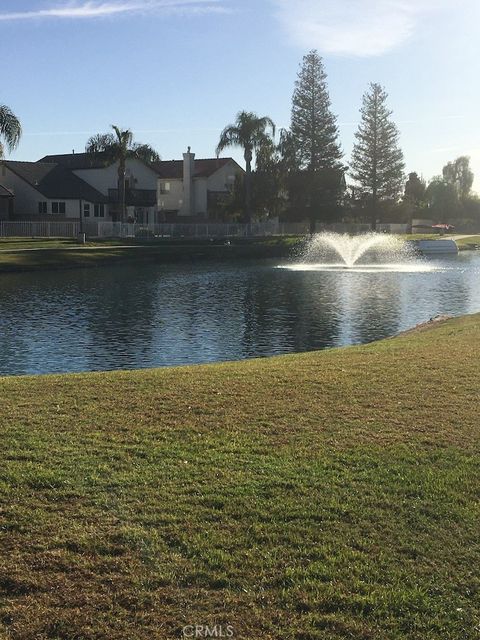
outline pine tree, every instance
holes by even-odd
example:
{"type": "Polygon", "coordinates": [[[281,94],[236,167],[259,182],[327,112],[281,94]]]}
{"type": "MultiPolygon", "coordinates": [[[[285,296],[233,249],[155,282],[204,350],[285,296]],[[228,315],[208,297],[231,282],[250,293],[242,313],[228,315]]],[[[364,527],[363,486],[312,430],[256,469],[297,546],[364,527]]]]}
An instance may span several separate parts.
{"type": "Polygon", "coordinates": [[[376,228],[379,203],[383,200],[396,200],[402,191],[404,176],[404,167],[403,154],[398,145],[399,141],[399,133],[395,124],[391,119],[392,112],[387,108],[386,103],[388,95],[380,84],[372,83],[369,90],[364,94],[361,112],[361,120],[358,130],[355,135],[356,139],[352,155],[351,170],[351,175],[367,196],[371,204],[371,219],[372,229],[376,228]]]}
{"type": "Polygon", "coordinates": [[[327,78],[322,61],[316,50],[313,50],[303,57],[303,63],[297,77],[292,101],[291,124],[291,133],[295,146],[298,168],[313,171],[326,168],[342,169],[340,161],[343,155],[338,141],[338,130],[335,117],[331,111],[331,104],[326,82],[327,78]]]}
{"type": "Polygon", "coordinates": [[[310,218],[310,231],[314,232],[316,220],[330,220],[338,215],[339,208],[345,185],[344,176],[344,168],[341,163],[342,153],[338,138],[336,119],[331,110],[331,104],[326,82],[327,78],[321,58],[316,51],[312,50],[305,56],[297,77],[292,101],[291,124],[285,147],[289,151],[286,158],[290,166],[288,181],[290,206],[296,215],[302,213],[310,218]]]}

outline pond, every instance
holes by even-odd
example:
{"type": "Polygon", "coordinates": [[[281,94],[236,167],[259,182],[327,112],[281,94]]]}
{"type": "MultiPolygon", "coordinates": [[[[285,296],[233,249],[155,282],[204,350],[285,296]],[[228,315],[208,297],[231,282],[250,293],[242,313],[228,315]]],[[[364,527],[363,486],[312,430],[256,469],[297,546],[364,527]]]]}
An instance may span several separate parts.
{"type": "Polygon", "coordinates": [[[428,260],[422,269],[379,271],[374,269],[338,270],[292,269],[278,261],[204,262],[193,264],[145,265],[53,272],[0,275],[0,375],[6,375],[144,368],[243,359],[367,342],[389,336],[440,314],[458,315],[480,311],[480,253],[467,252],[451,258],[428,260]]]}

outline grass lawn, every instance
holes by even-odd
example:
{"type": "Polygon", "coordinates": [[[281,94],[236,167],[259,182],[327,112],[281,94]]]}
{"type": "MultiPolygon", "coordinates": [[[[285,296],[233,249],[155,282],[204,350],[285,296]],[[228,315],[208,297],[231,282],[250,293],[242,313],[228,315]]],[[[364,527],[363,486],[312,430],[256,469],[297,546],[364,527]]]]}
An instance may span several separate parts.
{"type": "Polygon", "coordinates": [[[114,246],[128,244],[130,243],[122,239],[109,239],[86,243],[86,245],[80,245],[76,240],[61,238],[38,238],[16,237],[14,238],[0,238],[0,252],[11,252],[28,249],[62,249],[67,248],[71,249],[75,248],[105,246],[114,246]]]}
{"type": "MultiPolygon", "coordinates": [[[[98,267],[109,264],[129,262],[164,262],[181,260],[218,259],[289,257],[295,249],[301,249],[305,242],[305,237],[295,236],[251,239],[234,239],[228,244],[220,240],[199,240],[184,238],[174,238],[150,240],[118,239],[110,239],[89,242],[85,245],[80,245],[73,240],[14,238],[0,239],[0,272],[50,270],[89,267],[98,267]]],[[[480,243],[480,235],[457,240],[460,249],[475,249],[480,243]]],[[[426,238],[440,239],[439,235],[418,234],[398,237],[410,240],[426,238]]]]}
{"type": "Polygon", "coordinates": [[[0,378],[2,462],[0,466],[0,637],[12,640],[141,640],[182,638],[184,625],[232,625],[234,638],[271,640],[358,639],[478,640],[480,619],[479,468],[480,315],[442,322],[430,328],[370,345],[268,359],[185,368],[41,377],[0,378]]]}
{"type": "Polygon", "coordinates": [[[477,236],[472,236],[458,239],[456,242],[460,250],[474,249],[478,249],[480,246],[480,235],[475,235],[477,236]]]}
{"type": "Polygon", "coordinates": [[[91,267],[128,262],[161,262],[205,259],[262,258],[288,256],[292,249],[304,242],[304,238],[296,236],[247,239],[234,239],[228,244],[220,240],[198,240],[186,238],[175,238],[148,240],[122,239],[108,239],[81,245],[72,240],[15,238],[0,239],[0,272],[48,270],[91,267]]]}

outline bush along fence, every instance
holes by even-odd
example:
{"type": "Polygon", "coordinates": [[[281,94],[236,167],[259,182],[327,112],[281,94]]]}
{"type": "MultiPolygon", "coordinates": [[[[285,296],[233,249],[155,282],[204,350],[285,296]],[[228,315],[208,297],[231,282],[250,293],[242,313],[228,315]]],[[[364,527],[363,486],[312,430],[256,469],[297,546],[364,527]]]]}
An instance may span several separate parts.
{"type": "Polygon", "coordinates": [[[271,222],[247,224],[208,223],[188,224],[177,223],[145,224],[135,224],[114,222],[78,221],[67,222],[1,221],[0,226],[0,237],[63,238],[77,238],[84,232],[87,238],[140,238],[144,239],[165,238],[237,238],[260,237],[294,235],[304,235],[308,233],[308,223],[285,223],[271,222]]]}

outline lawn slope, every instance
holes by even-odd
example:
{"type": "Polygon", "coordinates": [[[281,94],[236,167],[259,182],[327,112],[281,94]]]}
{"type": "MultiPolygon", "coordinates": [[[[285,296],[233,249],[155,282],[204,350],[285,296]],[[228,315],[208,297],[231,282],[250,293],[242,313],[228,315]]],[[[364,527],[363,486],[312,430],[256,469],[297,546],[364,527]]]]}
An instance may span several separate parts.
{"type": "Polygon", "coordinates": [[[0,637],[16,640],[136,640],[182,638],[185,625],[231,625],[235,638],[298,640],[354,638],[359,639],[473,640],[479,638],[479,467],[480,315],[438,323],[433,327],[370,345],[246,362],[162,370],[0,379],[0,427],[2,458],[0,468],[0,637]]]}

